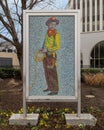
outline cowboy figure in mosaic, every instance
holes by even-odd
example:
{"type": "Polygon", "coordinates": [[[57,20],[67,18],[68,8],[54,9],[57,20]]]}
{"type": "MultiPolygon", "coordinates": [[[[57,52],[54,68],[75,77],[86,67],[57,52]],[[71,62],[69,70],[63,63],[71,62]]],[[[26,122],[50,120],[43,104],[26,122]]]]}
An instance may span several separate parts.
{"type": "Polygon", "coordinates": [[[43,60],[43,66],[46,80],[47,86],[47,88],[43,91],[45,92],[49,91],[51,92],[47,95],[54,95],[58,94],[59,88],[58,80],[57,69],[57,56],[56,51],[60,49],[60,35],[56,29],[56,25],[60,24],[59,23],[59,20],[54,17],[49,18],[46,22],[46,26],[48,26],[48,28],[47,33],[46,33],[44,42],[41,52],[45,53],[46,56],[45,57],[43,60]]]}

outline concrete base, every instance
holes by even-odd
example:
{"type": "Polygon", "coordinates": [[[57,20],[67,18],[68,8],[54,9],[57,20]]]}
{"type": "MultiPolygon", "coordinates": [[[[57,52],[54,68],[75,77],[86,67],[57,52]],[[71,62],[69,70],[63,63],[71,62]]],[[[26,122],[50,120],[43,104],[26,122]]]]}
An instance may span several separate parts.
{"type": "Polygon", "coordinates": [[[82,124],[86,125],[95,126],[96,124],[97,119],[92,115],[90,114],[81,114],[79,118],[77,115],[78,114],[65,114],[66,122],[67,124],[74,125],[78,125],[82,124]]]}
{"type": "Polygon", "coordinates": [[[12,125],[29,125],[27,124],[36,125],[38,122],[39,114],[26,114],[28,115],[24,118],[23,114],[14,114],[10,117],[9,122],[9,124],[12,125]]]}

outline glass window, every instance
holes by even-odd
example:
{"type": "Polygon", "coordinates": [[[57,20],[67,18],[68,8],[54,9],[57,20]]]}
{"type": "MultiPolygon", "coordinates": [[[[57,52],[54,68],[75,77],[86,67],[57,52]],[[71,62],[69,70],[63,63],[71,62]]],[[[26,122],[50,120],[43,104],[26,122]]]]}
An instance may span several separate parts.
{"type": "Polygon", "coordinates": [[[104,68],[104,41],[102,41],[100,42],[94,46],[94,47],[91,53],[90,66],[93,68],[104,68]]]}
{"type": "Polygon", "coordinates": [[[4,50],[3,48],[2,52],[6,52],[5,48],[4,50]]]}
{"type": "Polygon", "coordinates": [[[103,58],[104,58],[104,43],[102,42],[100,46],[101,50],[100,48],[100,57],[103,58]]]}
{"type": "Polygon", "coordinates": [[[12,53],[13,52],[12,49],[9,49],[8,52],[12,53]]]}

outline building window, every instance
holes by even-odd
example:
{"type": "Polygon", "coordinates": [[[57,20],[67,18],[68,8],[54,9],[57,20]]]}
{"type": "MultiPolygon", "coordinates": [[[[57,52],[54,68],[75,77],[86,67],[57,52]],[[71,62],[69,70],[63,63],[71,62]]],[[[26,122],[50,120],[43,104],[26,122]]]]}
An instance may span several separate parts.
{"type": "Polygon", "coordinates": [[[13,52],[12,49],[8,49],[8,52],[11,53],[13,52]]]}
{"type": "Polygon", "coordinates": [[[0,67],[12,67],[12,58],[0,58],[0,67]]]}
{"type": "Polygon", "coordinates": [[[3,49],[2,52],[6,52],[6,49],[3,49]]]}
{"type": "Polygon", "coordinates": [[[104,41],[99,42],[98,44],[96,44],[91,53],[90,64],[91,67],[94,68],[104,68],[104,41]]]}

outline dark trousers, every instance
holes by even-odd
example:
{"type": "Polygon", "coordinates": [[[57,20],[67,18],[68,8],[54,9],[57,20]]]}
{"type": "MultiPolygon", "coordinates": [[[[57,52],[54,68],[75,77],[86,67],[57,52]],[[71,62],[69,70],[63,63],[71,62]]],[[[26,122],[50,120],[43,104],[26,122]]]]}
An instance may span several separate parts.
{"type": "Polygon", "coordinates": [[[50,54],[46,53],[46,56],[43,61],[43,65],[46,81],[47,85],[47,89],[51,91],[52,92],[58,92],[59,88],[58,82],[58,78],[56,64],[57,57],[56,52],[54,56],[52,55],[54,54],[50,54]]]}

